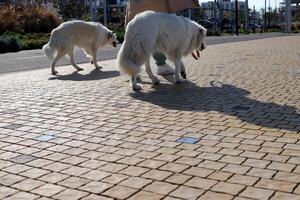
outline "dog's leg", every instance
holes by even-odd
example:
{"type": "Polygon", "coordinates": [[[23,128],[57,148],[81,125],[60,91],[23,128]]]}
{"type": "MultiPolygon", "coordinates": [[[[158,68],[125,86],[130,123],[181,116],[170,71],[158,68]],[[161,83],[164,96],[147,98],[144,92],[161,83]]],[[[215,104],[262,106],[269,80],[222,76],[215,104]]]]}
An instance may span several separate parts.
{"type": "Polygon", "coordinates": [[[132,76],[131,79],[131,85],[134,91],[135,90],[142,90],[142,87],[141,86],[137,84],[137,76],[135,75],[136,76],[132,76]]]}
{"type": "Polygon", "coordinates": [[[180,72],[181,68],[181,63],[182,63],[181,59],[176,59],[175,62],[175,79],[176,83],[181,83],[185,82],[185,79],[182,79],[181,76],[180,72]]]}
{"type": "Polygon", "coordinates": [[[180,72],[183,79],[186,79],[187,78],[186,74],[186,70],[183,62],[181,60],[181,67],[180,72]]]}
{"type": "Polygon", "coordinates": [[[102,69],[102,67],[97,64],[97,48],[93,48],[91,52],[92,54],[92,64],[94,64],[96,70],[102,69]]]}
{"type": "Polygon", "coordinates": [[[145,64],[146,68],[146,72],[154,85],[158,85],[159,83],[159,79],[155,76],[153,75],[150,65],[150,60],[148,60],[145,64]]]}
{"type": "Polygon", "coordinates": [[[82,68],[81,68],[75,63],[73,51],[68,53],[70,61],[73,67],[78,71],[82,71],[84,69],[82,68]]]}
{"type": "Polygon", "coordinates": [[[51,72],[54,76],[55,75],[58,73],[55,69],[55,66],[58,60],[64,56],[66,54],[62,51],[58,51],[57,54],[52,62],[51,68],[51,72]]]}

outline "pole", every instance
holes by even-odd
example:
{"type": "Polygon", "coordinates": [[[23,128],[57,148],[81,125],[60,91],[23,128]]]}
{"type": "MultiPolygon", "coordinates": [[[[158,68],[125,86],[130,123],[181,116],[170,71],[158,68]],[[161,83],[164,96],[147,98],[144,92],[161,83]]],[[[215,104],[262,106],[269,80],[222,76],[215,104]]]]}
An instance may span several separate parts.
{"type": "Polygon", "coordinates": [[[265,0],[265,6],[264,19],[264,25],[265,33],[267,30],[267,13],[266,15],[267,11],[267,0],[265,0]]]}
{"type": "Polygon", "coordinates": [[[255,4],[253,7],[253,33],[256,33],[256,13],[255,4]]]}
{"type": "Polygon", "coordinates": [[[239,35],[239,21],[238,23],[239,19],[239,11],[238,4],[238,0],[235,0],[235,21],[236,31],[236,35],[239,35]]]}
{"type": "Polygon", "coordinates": [[[286,33],[290,33],[291,31],[291,0],[285,0],[285,31],[286,33]]]}
{"type": "Polygon", "coordinates": [[[90,15],[92,22],[94,18],[93,5],[93,0],[89,0],[89,1],[90,15]]]}
{"type": "Polygon", "coordinates": [[[106,0],[104,0],[104,26],[107,26],[107,4],[106,0]]]}
{"type": "Polygon", "coordinates": [[[270,29],[271,23],[271,9],[270,0],[269,1],[269,6],[268,11],[269,9],[268,22],[268,26],[270,29]]]}
{"type": "Polygon", "coordinates": [[[246,4],[245,7],[245,30],[248,35],[249,29],[249,13],[248,0],[246,0],[245,3],[246,4]]]}

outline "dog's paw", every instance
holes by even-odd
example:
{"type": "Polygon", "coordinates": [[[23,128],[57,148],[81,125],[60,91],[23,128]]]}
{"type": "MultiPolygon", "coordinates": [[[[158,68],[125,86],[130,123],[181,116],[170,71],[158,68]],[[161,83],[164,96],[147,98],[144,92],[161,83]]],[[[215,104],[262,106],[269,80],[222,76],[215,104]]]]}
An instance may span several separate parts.
{"type": "Polygon", "coordinates": [[[95,70],[99,70],[104,68],[101,66],[95,66],[95,70]]]}
{"type": "Polygon", "coordinates": [[[156,76],[152,81],[153,85],[157,85],[161,83],[160,82],[158,78],[156,76]]]}
{"type": "Polygon", "coordinates": [[[183,79],[187,79],[187,76],[185,71],[183,71],[182,70],[181,75],[183,79]]]}
{"type": "Polygon", "coordinates": [[[52,71],[51,74],[54,75],[58,74],[58,71],[52,71]]]}
{"type": "Polygon", "coordinates": [[[176,83],[182,83],[187,82],[185,81],[187,80],[183,79],[179,78],[181,79],[176,80],[176,83]]]}
{"type": "Polygon", "coordinates": [[[83,71],[85,69],[81,68],[77,68],[78,73],[79,71],[83,71]]]}
{"type": "Polygon", "coordinates": [[[139,85],[132,85],[133,90],[137,91],[142,90],[142,87],[139,85]]]}

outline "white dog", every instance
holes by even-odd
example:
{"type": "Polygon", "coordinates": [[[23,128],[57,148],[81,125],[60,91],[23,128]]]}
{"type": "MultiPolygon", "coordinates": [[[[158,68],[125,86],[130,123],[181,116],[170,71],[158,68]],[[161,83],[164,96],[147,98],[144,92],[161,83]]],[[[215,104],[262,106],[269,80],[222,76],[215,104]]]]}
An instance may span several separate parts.
{"type": "Polygon", "coordinates": [[[59,59],[68,54],[71,63],[77,71],[84,70],[75,63],[73,54],[75,46],[82,48],[90,59],[96,68],[97,69],[101,68],[97,63],[97,49],[107,44],[111,44],[112,46],[116,47],[118,43],[116,36],[112,31],[103,26],[99,23],[93,22],[86,22],[77,20],[63,23],[58,27],[52,31],[51,35],[50,40],[47,44],[42,47],[47,57],[52,60],[52,64],[51,71],[53,75],[58,73],[55,69],[55,65],[59,59]]]}
{"type": "Polygon", "coordinates": [[[146,71],[153,84],[158,84],[159,80],[153,74],[150,67],[150,57],[154,52],[159,51],[164,52],[175,65],[175,79],[177,83],[186,81],[181,76],[180,72],[185,76],[185,68],[182,61],[182,57],[192,54],[195,59],[199,59],[200,55],[199,49],[201,51],[206,48],[204,40],[206,36],[206,29],[190,19],[172,14],[163,13],[151,11],[146,11],[139,14],[128,24],[125,36],[125,40],[118,54],[118,63],[121,70],[131,76],[131,82],[133,90],[139,90],[142,88],[137,83],[136,77],[140,71],[141,65],[146,64],[146,71]],[[192,52],[196,49],[197,55],[192,52]]]}

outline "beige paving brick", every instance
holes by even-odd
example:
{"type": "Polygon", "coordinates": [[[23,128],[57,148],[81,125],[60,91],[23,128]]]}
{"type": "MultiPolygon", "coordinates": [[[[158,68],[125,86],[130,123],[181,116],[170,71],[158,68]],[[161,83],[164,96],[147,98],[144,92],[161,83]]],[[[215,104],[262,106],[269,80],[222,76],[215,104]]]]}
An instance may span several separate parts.
{"type": "Polygon", "coordinates": [[[250,167],[244,166],[233,164],[229,164],[225,166],[222,170],[223,171],[231,173],[244,174],[248,171],[249,171],[250,167]]]}
{"type": "Polygon", "coordinates": [[[82,200],[113,200],[113,198],[106,197],[98,195],[92,194],[90,195],[89,195],[86,197],[82,198],[82,200]]]}
{"type": "Polygon", "coordinates": [[[73,199],[75,200],[80,199],[88,195],[88,193],[86,192],[76,190],[72,189],[68,189],[66,190],[65,190],[54,196],[52,196],[56,199],[62,200],[69,199],[73,199]]]}
{"type": "Polygon", "coordinates": [[[19,192],[8,197],[5,197],[5,200],[25,200],[23,199],[30,200],[34,200],[38,198],[40,196],[36,195],[30,193],[22,192],[23,191],[19,192]]]}
{"type": "Polygon", "coordinates": [[[65,179],[62,181],[58,183],[60,185],[71,188],[76,188],[86,184],[92,181],[90,180],[89,180],[77,177],[70,177],[66,179],[65,179]]]}
{"type": "Polygon", "coordinates": [[[190,168],[183,172],[185,174],[195,176],[202,177],[206,177],[214,172],[213,171],[213,170],[203,168],[197,167],[194,167],[190,168]]]}
{"type": "Polygon", "coordinates": [[[64,187],[52,184],[45,184],[40,187],[33,190],[30,192],[43,196],[50,197],[66,189],[64,187]]]}
{"type": "Polygon", "coordinates": [[[224,163],[212,161],[206,160],[208,161],[205,161],[199,164],[198,167],[201,167],[214,170],[219,170],[225,166],[226,164],[224,163]]]}
{"type": "Polygon", "coordinates": [[[153,181],[152,180],[143,178],[135,177],[129,177],[129,178],[125,180],[120,183],[119,184],[123,186],[132,187],[130,188],[140,189],[149,184],[153,181]]]}
{"type": "Polygon", "coordinates": [[[103,195],[105,195],[115,198],[121,199],[125,199],[132,195],[133,194],[137,192],[137,190],[130,188],[122,186],[116,186],[112,188],[103,193],[103,195]]]}
{"type": "Polygon", "coordinates": [[[279,191],[288,192],[292,192],[295,187],[296,187],[296,183],[289,182],[283,181],[274,180],[268,179],[262,179],[254,186],[258,187],[268,189],[279,191]]]}
{"type": "Polygon", "coordinates": [[[6,186],[10,186],[16,183],[20,182],[26,178],[18,175],[11,174],[7,174],[5,173],[6,175],[0,177],[0,184],[6,186]]]}
{"type": "Polygon", "coordinates": [[[232,176],[228,181],[228,182],[233,183],[244,185],[251,186],[253,186],[259,179],[258,177],[248,176],[236,174],[232,176]]]}
{"type": "Polygon", "coordinates": [[[169,183],[155,181],[155,182],[152,183],[144,188],[144,190],[149,191],[155,193],[166,195],[168,194],[177,188],[177,186],[169,183]]]}
{"type": "Polygon", "coordinates": [[[15,189],[4,186],[0,186],[0,197],[1,199],[5,199],[5,198],[14,194],[18,192],[18,190],[15,190],[15,189]]]}
{"type": "Polygon", "coordinates": [[[202,159],[187,157],[182,157],[178,159],[174,162],[184,164],[186,165],[195,166],[201,162],[202,162],[202,159]]]}
{"type": "Polygon", "coordinates": [[[209,179],[217,180],[221,181],[225,181],[229,179],[233,174],[231,173],[219,171],[217,171],[208,176],[209,179]]]}
{"type": "Polygon", "coordinates": [[[138,164],[139,166],[143,167],[152,168],[156,169],[165,164],[167,162],[155,160],[149,159],[147,160],[146,160],[138,164]]]}
{"type": "Polygon", "coordinates": [[[112,187],[114,186],[111,184],[95,181],[93,181],[80,187],[80,189],[85,191],[88,192],[96,194],[99,194],[112,187]]]}
{"type": "Polygon", "coordinates": [[[291,200],[298,200],[300,197],[300,195],[295,194],[291,194],[282,192],[276,192],[275,195],[270,199],[273,200],[288,200],[286,199],[291,200]]]}
{"type": "Polygon", "coordinates": [[[180,187],[176,189],[176,190],[169,194],[172,196],[184,199],[188,199],[192,200],[193,199],[198,199],[196,198],[200,196],[200,195],[204,193],[204,190],[198,189],[193,188],[184,186],[180,186],[180,187]]]}
{"type": "Polygon", "coordinates": [[[141,191],[137,193],[129,198],[129,200],[141,200],[139,199],[148,200],[159,200],[163,198],[165,196],[157,194],[145,191],[141,191]]]}
{"type": "Polygon", "coordinates": [[[270,198],[274,192],[275,191],[263,189],[252,187],[248,187],[240,194],[239,194],[240,196],[245,197],[256,199],[265,200],[270,198]]]}
{"type": "Polygon", "coordinates": [[[250,159],[250,158],[246,160],[243,164],[243,165],[253,167],[262,168],[266,168],[266,166],[271,162],[269,161],[254,159],[250,159]]]}
{"type": "Polygon", "coordinates": [[[104,171],[111,172],[113,173],[118,172],[127,167],[127,165],[119,164],[112,163],[109,163],[105,164],[106,165],[100,167],[99,169],[104,171]]]}
{"type": "Polygon", "coordinates": [[[269,178],[273,177],[273,176],[276,172],[277,171],[267,169],[253,168],[246,174],[249,175],[258,177],[269,178]]]}
{"type": "Polygon", "coordinates": [[[22,181],[11,186],[14,188],[24,191],[30,191],[45,184],[44,182],[31,179],[26,179],[22,181]]]}
{"type": "Polygon", "coordinates": [[[142,177],[149,178],[149,179],[161,181],[172,175],[173,173],[171,172],[159,170],[151,170],[146,173],[142,175],[142,177]]]}
{"type": "Polygon", "coordinates": [[[47,174],[39,178],[39,180],[40,180],[50,183],[57,183],[68,178],[70,176],[63,174],[61,174],[56,172],[52,172],[52,173],[47,174]]]}
{"type": "Polygon", "coordinates": [[[218,183],[217,181],[213,180],[206,179],[197,177],[195,177],[191,179],[184,184],[184,185],[188,186],[202,189],[207,190],[211,188],[213,186],[218,183]]]}
{"type": "Polygon", "coordinates": [[[217,192],[228,193],[226,194],[236,195],[240,192],[245,188],[245,186],[237,184],[233,184],[224,182],[220,182],[218,183],[212,187],[212,190],[217,192]]]}
{"type": "Polygon", "coordinates": [[[275,176],[274,175],[273,179],[285,181],[291,182],[298,183],[300,179],[300,174],[296,173],[292,173],[284,172],[278,171],[280,172],[277,172],[275,176]]]}
{"type": "Polygon", "coordinates": [[[222,162],[234,164],[241,164],[246,158],[235,156],[224,156],[219,160],[222,162]]]}
{"type": "Polygon", "coordinates": [[[197,200],[209,200],[216,199],[229,200],[233,199],[233,196],[228,194],[221,193],[211,192],[212,191],[208,191],[197,200]]]}
{"type": "Polygon", "coordinates": [[[131,176],[139,176],[143,174],[144,174],[149,171],[149,169],[141,167],[129,166],[129,167],[119,172],[119,173],[131,176]]]}
{"type": "Polygon", "coordinates": [[[178,173],[179,174],[175,174],[166,179],[165,181],[171,183],[180,185],[184,183],[191,178],[191,176],[185,175],[178,173]]]}
{"type": "Polygon", "coordinates": [[[166,164],[159,168],[159,169],[167,171],[176,172],[174,173],[179,173],[183,171],[188,168],[190,167],[187,165],[172,163],[168,163],[166,164]]]}
{"type": "Polygon", "coordinates": [[[266,168],[270,169],[277,170],[281,171],[290,172],[297,166],[293,164],[288,164],[276,162],[273,162],[266,168]]]}

